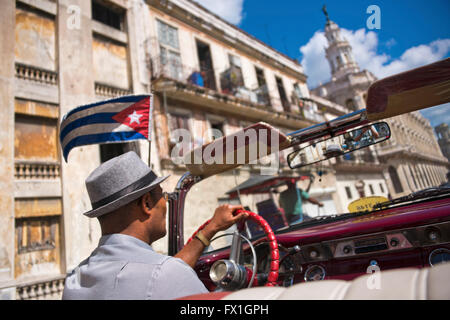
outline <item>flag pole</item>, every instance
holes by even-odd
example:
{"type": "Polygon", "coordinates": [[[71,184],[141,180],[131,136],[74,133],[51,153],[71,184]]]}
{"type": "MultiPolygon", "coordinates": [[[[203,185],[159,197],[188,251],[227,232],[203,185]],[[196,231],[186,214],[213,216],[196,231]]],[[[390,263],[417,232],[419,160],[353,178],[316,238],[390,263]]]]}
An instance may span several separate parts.
{"type": "Polygon", "coordinates": [[[149,144],[148,149],[148,164],[149,168],[153,168],[151,166],[151,140],[153,124],[152,125],[153,119],[153,107],[152,109],[153,103],[153,94],[151,94],[149,98],[149,120],[148,139],[149,144]]]}

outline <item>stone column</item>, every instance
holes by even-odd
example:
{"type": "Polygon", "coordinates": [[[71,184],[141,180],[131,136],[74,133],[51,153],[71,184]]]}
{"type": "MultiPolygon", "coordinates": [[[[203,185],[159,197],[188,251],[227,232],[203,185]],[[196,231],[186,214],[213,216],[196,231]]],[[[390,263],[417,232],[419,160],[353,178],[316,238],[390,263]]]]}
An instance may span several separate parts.
{"type": "Polygon", "coordinates": [[[421,163],[420,162],[419,167],[421,172],[424,178],[424,182],[425,182],[427,188],[432,186],[430,185],[432,185],[427,172],[425,168],[425,164],[421,163]]]}
{"type": "Polygon", "coordinates": [[[433,164],[428,164],[426,167],[427,171],[429,174],[430,178],[432,181],[432,185],[434,186],[438,186],[439,184],[435,178],[434,171],[433,173],[432,167],[433,169],[433,164]]]}
{"type": "Polygon", "coordinates": [[[437,164],[434,168],[437,180],[439,183],[440,184],[442,183],[441,176],[440,178],[439,170],[440,166],[438,165],[437,164]]]}
{"type": "Polygon", "coordinates": [[[424,183],[424,181],[422,176],[418,168],[418,164],[416,163],[414,163],[413,166],[414,173],[416,174],[416,179],[420,190],[425,188],[424,183]]]}
{"type": "MultiPolygon", "coordinates": [[[[61,117],[75,107],[95,101],[92,48],[91,5],[91,1],[79,0],[58,0],[58,41],[60,112],[61,117]]],[[[63,236],[65,248],[65,266],[68,271],[88,256],[97,243],[100,235],[98,222],[85,217],[83,213],[91,209],[89,198],[85,186],[85,178],[100,164],[98,144],[90,146],[78,147],[72,150],[68,158],[68,162],[62,161],[63,215],[63,236]]]]}
{"type": "MultiPolygon", "coordinates": [[[[1,108],[0,127],[0,209],[0,284],[14,278],[14,250],[15,246],[14,241],[14,184],[14,103],[15,57],[14,53],[15,41],[15,1],[2,1],[0,8],[0,42],[2,45],[0,51],[0,104],[1,108]]],[[[15,289],[0,290],[0,299],[14,299],[15,289]]]]}
{"type": "Polygon", "coordinates": [[[414,191],[413,188],[413,184],[409,173],[406,169],[406,165],[404,164],[400,164],[399,166],[399,170],[401,167],[401,174],[400,179],[406,181],[406,184],[404,183],[401,184],[405,187],[406,186],[408,187],[407,193],[410,193],[414,191]]]}
{"type": "Polygon", "coordinates": [[[446,177],[447,171],[448,171],[446,167],[442,166],[440,166],[439,169],[440,169],[440,173],[442,182],[446,182],[447,181],[446,177]]]}

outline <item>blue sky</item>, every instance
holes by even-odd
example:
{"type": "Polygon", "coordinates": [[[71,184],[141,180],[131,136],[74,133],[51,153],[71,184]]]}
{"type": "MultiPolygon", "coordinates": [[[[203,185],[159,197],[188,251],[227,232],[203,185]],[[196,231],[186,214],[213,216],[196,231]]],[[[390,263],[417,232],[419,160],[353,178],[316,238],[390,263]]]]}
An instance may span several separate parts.
{"type": "MultiPolygon", "coordinates": [[[[210,10],[281,52],[301,62],[308,77],[308,86],[312,88],[330,79],[330,69],[323,52],[326,42],[323,33],[326,20],[321,7],[326,4],[330,18],[340,26],[343,34],[352,45],[355,58],[362,69],[367,69],[380,78],[433,62],[450,56],[450,0],[385,0],[381,1],[365,0],[277,0],[195,0],[210,10]],[[365,12],[370,5],[378,5],[381,13],[381,29],[368,30],[366,23],[371,14],[365,12]]],[[[429,108],[422,112],[430,121],[433,126],[443,122],[450,123],[450,103],[443,107],[429,108]]]]}

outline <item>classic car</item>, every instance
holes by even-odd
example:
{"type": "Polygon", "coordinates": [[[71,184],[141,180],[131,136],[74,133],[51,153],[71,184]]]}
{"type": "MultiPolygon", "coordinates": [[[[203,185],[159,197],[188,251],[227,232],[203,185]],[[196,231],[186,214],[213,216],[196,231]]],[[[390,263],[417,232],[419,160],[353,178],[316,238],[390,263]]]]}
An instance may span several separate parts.
{"type": "MultiPolygon", "coordinates": [[[[352,212],[304,219],[299,223],[289,225],[283,217],[283,213],[275,209],[264,216],[253,212],[256,208],[246,208],[251,214],[250,219],[216,238],[231,237],[232,241],[217,249],[207,248],[194,269],[211,293],[209,298],[257,299],[262,298],[364,298],[434,298],[449,299],[450,259],[450,189],[448,184],[415,192],[400,198],[383,200],[352,212]],[[377,271],[381,272],[383,290],[369,290],[371,278],[377,271]],[[269,288],[249,288],[263,285],[269,288]]],[[[212,176],[234,169],[259,157],[253,150],[276,151],[294,147],[287,159],[290,168],[296,168],[325,161],[386,140],[390,138],[389,125],[381,120],[397,115],[450,102],[450,58],[377,81],[369,88],[366,108],[327,122],[286,134],[264,123],[258,123],[228,137],[223,137],[192,151],[185,159],[187,170],[169,197],[169,254],[173,255],[184,246],[183,228],[184,206],[187,195],[194,185],[212,176]],[[213,147],[215,151],[214,155],[236,160],[241,156],[241,161],[221,163],[191,161],[196,153],[213,147]],[[234,139],[249,130],[257,131],[257,139],[234,139]],[[270,139],[259,132],[274,133],[277,139],[270,139]]],[[[227,196],[248,192],[267,192],[290,178],[273,177],[256,180],[232,189],[227,196]]],[[[190,298],[205,299],[204,295],[190,298]]]]}

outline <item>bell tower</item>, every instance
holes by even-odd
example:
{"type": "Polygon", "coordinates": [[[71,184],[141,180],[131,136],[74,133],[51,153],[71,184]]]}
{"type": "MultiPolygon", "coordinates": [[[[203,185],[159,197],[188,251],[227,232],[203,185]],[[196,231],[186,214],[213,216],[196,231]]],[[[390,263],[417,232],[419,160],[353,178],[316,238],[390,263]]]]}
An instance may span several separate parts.
{"type": "Polygon", "coordinates": [[[347,40],[342,36],[341,31],[337,24],[329,19],[328,13],[324,5],[322,9],[326,17],[325,36],[329,45],[326,49],[326,57],[330,65],[333,78],[338,79],[350,73],[355,73],[360,71],[358,66],[354,58],[351,47],[347,40]]]}

